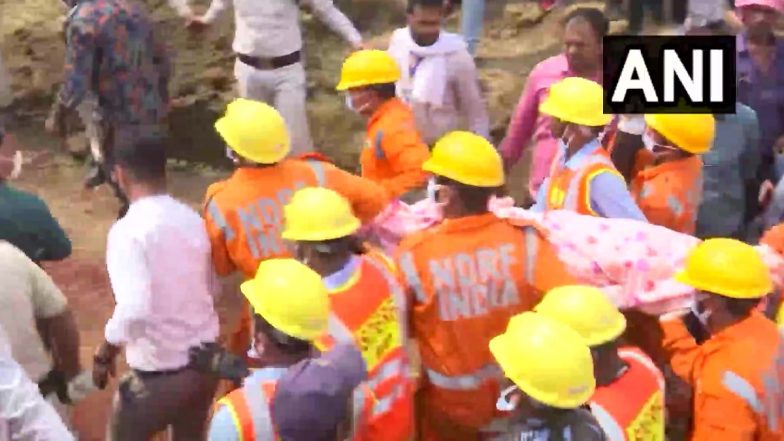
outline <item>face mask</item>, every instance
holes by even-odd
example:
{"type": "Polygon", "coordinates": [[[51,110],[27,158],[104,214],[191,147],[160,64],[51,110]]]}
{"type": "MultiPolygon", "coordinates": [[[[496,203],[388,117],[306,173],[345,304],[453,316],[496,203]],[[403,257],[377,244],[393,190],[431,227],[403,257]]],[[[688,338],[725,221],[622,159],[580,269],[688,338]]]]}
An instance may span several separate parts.
{"type": "Polygon", "coordinates": [[[655,143],[648,133],[644,133],[642,136],[642,141],[644,145],[647,150],[653,152],[656,144],[655,143]]]}
{"type": "Polygon", "coordinates": [[[23,163],[23,157],[21,151],[17,150],[14,156],[13,163],[13,169],[10,175],[10,179],[14,179],[18,178],[21,172],[23,163]]]}
{"type": "Polygon", "coordinates": [[[346,94],[345,97],[345,105],[347,109],[353,112],[355,112],[355,110],[353,106],[353,103],[351,99],[350,95],[346,94]]]}
{"type": "Polygon", "coordinates": [[[708,321],[711,315],[712,315],[712,311],[708,310],[703,307],[703,311],[700,313],[699,302],[695,300],[690,307],[691,311],[702,325],[708,327],[708,321]]]}
{"type": "Polygon", "coordinates": [[[503,390],[500,395],[497,401],[496,405],[496,409],[503,412],[510,412],[516,409],[518,405],[519,399],[515,398],[510,399],[509,395],[519,389],[516,387],[518,386],[512,385],[503,390]]]}
{"type": "Polygon", "coordinates": [[[231,161],[236,163],[238,160],[238,158],[236,154],[230,147],[226,146],[225,149],[225,156],[231,161]]]}

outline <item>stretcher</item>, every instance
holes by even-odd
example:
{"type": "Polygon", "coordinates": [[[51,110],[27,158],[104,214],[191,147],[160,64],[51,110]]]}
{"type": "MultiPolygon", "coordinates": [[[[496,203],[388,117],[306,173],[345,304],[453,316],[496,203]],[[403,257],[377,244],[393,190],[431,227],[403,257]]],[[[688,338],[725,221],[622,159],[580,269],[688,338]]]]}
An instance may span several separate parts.
{"type": "MultiPolygon", "coordinates": [[[[545,213],[536,213],[515,206],[512,198],[499,198],[490,200],[489,209],[501,218],[533,220],[543,226],[550,242],[571,273],[582,283],[600,287],[619,309],[638,309],[649,314],[659,314],[689,306],[692,300],[693,289],[674,280],[673,276],[682,266],[689,251],[699,243],[700,239],[662,227],[634,220],[602,218],[582,215],[564,210],[556,210],[545,213]]],[[[399,242],[404,237],[440,222],[439,208],[428,199],[410,205],[397,201],[392,204],[361,232],[389,253],[393,253],[399,242]]],[[[760,245],[755,247],[770,269],[776,287],[780,290],[784,281],[784,258],[766,245],[760,245]]]]}

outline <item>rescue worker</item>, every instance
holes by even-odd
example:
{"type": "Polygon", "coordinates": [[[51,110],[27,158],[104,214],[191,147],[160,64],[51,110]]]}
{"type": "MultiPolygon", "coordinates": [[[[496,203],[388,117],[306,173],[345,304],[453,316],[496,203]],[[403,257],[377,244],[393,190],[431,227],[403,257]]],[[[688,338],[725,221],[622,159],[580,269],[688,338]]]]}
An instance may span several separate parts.
{"type": "Polygon", "coordinates": [[[535,205],[530,209],[537,211],[564,209],[587,215],[615,218],[627,218],[645,221],[645,217],[632,199],[621,174],[616,170],[610,157],[597,138],[599,134],[612,117],[602,113],[603,88],[597,83],[580,77],[567,77],[551,86],[547,97],[540,106],[540,112],[551,117],[551,128],[553,136],[559,140],[559,149],[548,176],[538,191],[535,205]]]}
{"type": "MultiPolygon", "coordinates": [[[[343,171],[325,162],[313,160],[284,159],[290,150],[290,141],[284,120],[275,109],[263,103],[240,98],[229,104],[225,115],[216,122],[215,128],[227,144],[227,154],[235,164],[235,171],[229,178],[208,186],[204,205],[204,215],[212,247],[213,264],[219,276],[226,276],[238,270],[248,279],[252,278],[262,260],[278,257],[290,257],[290,251],[279,236],[283,225],[282,208],[297,189],[309,186],[323,186],[334,189],[351,201],[353,210],[361,220],[368,221],[381,211],[389,201],[388,193],[375,183],[343,171]]],[[[244,354],[250,343],[250,313],[247,309],[229,347],[236,355],[244,354]]]]}
{"type": "MultiPolygon", "coordinates": [[[[275,422],[270,415],[275,409],[276,384],[292,365],[314,356],[313,341],[327,331],[329,311],[328,294],[319,274],[294,259],[270,259],[261,263],[255,278],[242,284],[241,290],[254,309],[254,346],[259,356],[260,369],[253,369],[243,386],[219,400],[210,426],[208,440],[213,441],[265,441],[279,439],[275,422]]],[[[364,421],[373,403],[372,396],[363,388],[358,388],[341,403],[331,406],[340,410],[348,409],[352,398],[352,439],[361,439],[364,421]]],[[[323,433],[314,427],[313,439],[323,439],[323,433]]],[[[309,409],[327,414],[334,409],[309,409]]],[[[356,383],[365,378],[363,365],[361,378],[356,383]]],[[[334,432],[338,427],[331,427],[334,432]]],[[[331,439],[336,439],[337,432],[331,439]]]]}
{"type": "Polygon", "coordinates": [[[67,113],[76,111],[84,99],[94,99],[98,102],[94,114],[101,137],[100,154],[84,182],[85,188],[94,188],[108,180],[121,204],[118,217],[123,217],[128,207],[128,200],[111,177],[113,145],[122,142],[131,145],[140,139],[155,136],[164,137],[167,130],[165,123],[169,103],[168,84],[172,70],[165,46],[155,33],[153,24],[140,2],[124,0],[63,0],[71,10],[66,19],[66,49],[64,81],[46,122],[46,130],[62,138],[66,135],[65,120],[67,113]]]}
{"type": "Polygon", "coordinates": [[[675,280],[693,287],[696,291],[695,302],[690,311],[709,334],[709,338],[699,346],[685,325],[684,318],[689,311],[678,311],[663,315],[660,319],[664,334],[663,343],[675,373],[694,386],[693,412],[694,420],[690,441],[737,440],[771,441],[784,439],[784,389],[784,343],[781,331],[773,322],[756,309],[760,300],[774,289],[768,269],[754,247],[733,239],[720,238],[707,240],[696,246],[687,257],[683,270],[676,274],[675,280]]]}
{"type": "Polygon", "coordinates": [[[697,215],[702,193],[702,161],[699,155],[706,153],[711,149],[715,131],[715,120],[711,114],[650,114],[645,116],[646,130],[643,136],[643,142],[647,150],[653,153],[652,158],[653,163],[638,173],[631,183],[630,188],[637,203],[650,223],[666,227],[675,231],[691,235],[695,233],[697,215]]]}
{"type": "Polygon", "coordinates": [[[432,175],[429,194],[439,206],[444,219],[441,223],[404,239],[400,245],[396,257],[405,285],[413,335],[420,349],[423,368],[421,389],[417,398],[419,439],[430,441],[447,440],[452,441],[475,440],[480,436],[503,432],[505,420],[494,408],[502,377],[487,348],[490,339],[503,332],[504,326],[513,315],[530,310],[550,288],[573,281],[537,224],[501,219],[488,210],[488,201],[505,181],[502,159],[492,144],[478,135],[466,132],[453,132],[443,137],[435,146],[431,157],[422,168],[432,175]]]}
{"type": "Polygon", "coordinates": [[[302,154],[314,151],[306,112],[307,80],[304,66],[303,45],[300,18],[302,10],[309,11],[332,31],[339,34],[355,51],[364,48],[362,37],[348,17],[335,6],[332,0],[286,0],[260,3],[252,0],[211,0],[209,8],[203,16],[189,18],[185,27],[197,31],[214,24],[230,5],[234,7],[235,32],[232,48],[237,57],[234,68],[239,94],[243,98],[265,102],[278,110],[288,125],[292,138],[292,154],[302,154]]]}
{"type": "Polygon", "coordinates": [[[370,439],[380,441],[406,441],[410,439],[413,421],[413,387],[409,379],[409,365],[404,344],[408,342],[404,316],[405,301],[394,264],[383,254],[373,251],[360,255],[356,253],[358,241],[354,236],[362,223],[352,212],[349,202],[333,190],[319,187],[298,190],[284,208],[285,226],[281,238],[296,242],[296,257],[321,275],[328,290],[331,307],[329,333],[330,340],[358,345],[368,369],[368,385],[373,390],[376,401],[368,427],[370,439]]]}
{"type": "Polygon", "coordinates": [[[424,187],[427,178],[421,167],[429,155],[428,147],[424,142],[417,129],[414,115],[410,107],[396,96],[396,83],[401,77],[400,70],[393,57],[383,50],[363,50],[351,54],[343,64],[339,83],[336,89],[347,93],[346,102],[348,107],[368,121],[365,144],[360,155],[361,175],[382,185],[393,197],[400,198],[408,202],[419,200],[423,194],[420,190],[424,187]]]}
{"type": "Polygon", "coordinates": [[[603,441],[607,439],[601,427],[585,406],[595,391],[596,381],[593,375],[594,369],[590,351],[581,337],[573,330],[558,321],[543,315],[531,312],[525,312],[512,318],[509,322],[505,332],[492,339],[489,344],[490,351],[512,385],[502,392],[496,405],[500,409],[510,413],[510,426],[503,437],[492,438],[497,441],[539,440],[546,441],[577,440],[582,441],[603,441]]]}
{"type": "Polygon", "coordinates": [[[549,317],[569,326],[579,334],[590,348],[593,358],[596,389],[590,403],[592,412],[611,441],[634,441],[642,439],[660,441],[665,441],[665,426],[664,397],[665,387],[663,375],[648,356],[636,347],[620,347],[619,340],[626,327],[626,319],[600,289],[589,286],[566,286],[552,289],[533,310],[538,313],[549,317]]]}

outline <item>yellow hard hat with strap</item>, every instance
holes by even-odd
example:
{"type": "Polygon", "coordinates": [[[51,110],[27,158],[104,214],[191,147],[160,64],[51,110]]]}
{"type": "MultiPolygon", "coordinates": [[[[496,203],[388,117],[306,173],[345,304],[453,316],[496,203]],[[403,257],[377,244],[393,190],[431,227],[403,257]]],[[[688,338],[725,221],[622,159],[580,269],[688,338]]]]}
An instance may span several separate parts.
{"type": "Polygon", "coordinates": [[[438,176],[442,176],[468,186],[481,187],[498,187],[504,184],[505,178],[502,158],[493,145],[484,138],[473,133],[462,131],[454,131],[445,135],[435,144],[430,158],[424,162],[422,168],[426,171],[438,176]]]}
{"type": "Polygon", "coordinates": [[[248,300],[254,311],[263,318],[275,329],[289,336],[306,341],[313,341],[327,330],[329,311],[328,293],[320,275],[299,261],[288,259],[269,259],[262,262],[254,278],[241,284],[241,291],[248,300]]]}
{"type": "Polygon", "coordinates": [[[512,318],[509,323],[506,332],[492,339],[489,345],[490,350],[507,377],[515,383],[521,391],[535,400],[552,407],[567,409],[577,408],[588,402],[595,390],[596,384],[592,357],[590,350],[581,337],[572,329],[566,325],[544,315],[532,312],[525,312],[512,318]]]}
{"type": "Polygon", "coordinates": [[[342,238],[354,234],[361,226],[361,222],[354,214],[348,200],[333,190],[322,187],[311,187],[298,190],[284,208],[285,227],[282,233],[282,238],[286,240],[299,241],[324,241],[342,238]]]}
{"type": "Polygon", "coordinates": [[[394,58],[386,51],[372,49],[374,50],[362,50],[352,53],[344,62],[341,71],[340,81],[336,87],[337,91],[343,91],[355,88],[381,84],[388,84],[397,82],[401,76],[400,70],[394,58]]]}
{"type": "Polygon", "coordinates": [[[542,300],[533,310],[568,325],[584,338],[587,345],[591,347],[598,346],[616,340],[626,330],[626,320],[623,314],[614,306],[600,289],[590,286],[573,285],[554,288],[545,295],[542,300]]]}
{"type": "Polygon", "coordinates": [[[596,127],[607,125],[612,119],[612,115],[603,113],[603,89],[600,84],[580,77],[568,77],[550,86],[548,95],[538,108],[540,112],[564,122],[583,126],[596,127]]]}
{"type": "Polygon", "coordinates": [[[277,110],[262,102],[239,98],[228,105],[225,115],[216,121],[215,128],[228,146],[240,156],[250,161],[261,164],[274,164],[283,159],[290,152],[290,139],[285,121],[277,110]]]}
{"type": "Polygon", "coordinates": [[[755,299],[763,297],[773,291],[773,286],[768,267],[754,247],[738,240],[726,238],[715,238],[706,240],[695,247],[688,255],[683,269],[674,276],[676,280],[701,291],[737,299],[755,299]]]}

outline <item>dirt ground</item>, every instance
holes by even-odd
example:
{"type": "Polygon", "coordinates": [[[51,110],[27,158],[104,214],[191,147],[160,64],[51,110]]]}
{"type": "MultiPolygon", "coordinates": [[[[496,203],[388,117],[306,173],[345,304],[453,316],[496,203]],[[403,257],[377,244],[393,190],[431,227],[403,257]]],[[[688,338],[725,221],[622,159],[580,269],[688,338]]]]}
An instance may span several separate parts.
{"type": "MultiPolygon", "coordinates": [[[[103,328],[112,311],[113,303],[104,264],[106,235],[116,215],[117,205],[107,187],[88,194],[80,189],[86,166],[62,153],[61,147],[42,133],[40,120],[60,79],[62,68],[61,9],[57,0],[0,0],[0,49],[13,76],[16,115],[27,120],[30,125],[18,134],[25,149],[44,153],[37,167],[27,167],[15,185],[35,192],[46,201],[71,238],[74,248],[73,256],[63,262],[47,265],[47,270],[66,294],[77,318],[82,340],[81,355],[84,366],[91,366],[92,351],[102,340],[103,328]]],[[[163,0],[146,0],[176,56],[176,73],[172,90],[176,100],[172,121],[176,157],[219,164],[224,151],[211,126],[215,117],[233,95],[230,12],[223,23],[200,38],[186,34],[163,0]]],[[[543,18],[532,2],[510,3],[503,18],[486,25],[486,35],[479,48],[478,64],[496,136],[501,136],[519,95],[526,76],[535,63],[559,49],[559,22],[565,11],[557,11],[543,18]]],[[[308,18],[305,22],[310,117],[314,139],[322,151],[344,168],[356,170],[363,123],[345,110],[342,97],[333,91],[342,59],[349,50],[335,35],[308,18]]],[[[391,29],[405,24],[400,2],[385,0],[347,0],[336,2],[354,21],[373,46],[384,48],[391,29]]],[[[222,177],[226,172],[203,167],[171,163],[170,183],[173,194],[197,207],[208,184],[222,177]]],[[[75,425],[82,441],[100,441],[104,439],[104,431],[112,390],[107,390],[90,397],[75,408],[75,425]]],[[[239,296],[228,291],[219,300],[218,305],[224,324],[233,322],[239,296]]],[[[513,171],[510,181],[511,193],[519,198],[525,191],[525,170],[523,164],[513,171]]],[[[452,17],[448,27],[455,28],[457,20],[452,17]]],[[[192,2],[203,6],[208,0],[192,2]]]]}

